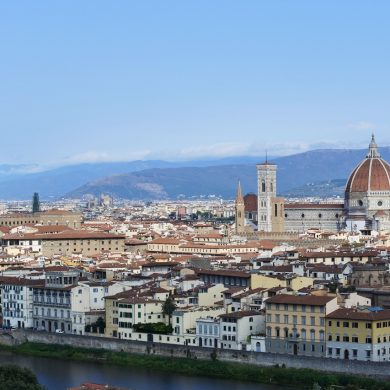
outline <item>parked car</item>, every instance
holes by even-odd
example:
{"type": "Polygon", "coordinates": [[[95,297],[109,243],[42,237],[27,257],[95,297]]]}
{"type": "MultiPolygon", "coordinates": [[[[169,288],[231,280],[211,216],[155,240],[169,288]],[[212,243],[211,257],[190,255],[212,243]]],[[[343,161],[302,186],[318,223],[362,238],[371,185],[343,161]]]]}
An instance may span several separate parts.
{"type": "Polygon", "coordinates": [[[65,331],[61,329],[57,329],[56,328],[55,333],[58,333],[63,334],[64,332],[65,331]]]}

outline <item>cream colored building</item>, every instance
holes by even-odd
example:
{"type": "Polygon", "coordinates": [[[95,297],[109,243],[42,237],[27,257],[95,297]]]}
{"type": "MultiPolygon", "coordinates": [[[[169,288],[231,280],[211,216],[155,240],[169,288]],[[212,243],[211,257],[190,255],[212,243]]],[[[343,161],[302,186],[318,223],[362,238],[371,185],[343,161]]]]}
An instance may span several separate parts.
{"type": "Polygon", "coordinates": [[[251,276],[251,289],[261,288],[265,288],[284,287],[288,287],[295,291],[308,287],[313,287],[314,279],[309,277],[293,275],[288,277],[279,275],[273,276],[269,276],[261,274],[257,274],[253,273],[251,276]]]}
{"type": "Polygon", "coordinates": [[[63,232],[49,234],[31,233],[24,233],[5,234],[1,239],[2,245],[7,248],[11,247],[22,248],[29,248],[33,252],[39,253],[46,257],[51,257],[55,255],[69,255],[79,253],[85,256],[91,256],[105,251],[110,252],[124,252],[125,236],[116,235],[110,233],[80,230],[68,230],[63,232]]]}
{"type": "Polygon", "coordinates": [[[320,357],[325,357],[326,353],[326,341],[325,337],[326,315],[338,309],[337,297],[333,295],[295,295],[282,294],[269,298],[266,302],[266,348],[267,352],[320,357]]]}
{"type": "Polygon", "coordinates": [[[36,213],[17,213],[0,215],[0,226],[6,226],[13,227],[11,226],[32,225],[63,225],[67,226],[71,228],[79,228],[81,225],[83,219],[82,214],[78,212],[74,212],[63,210],[51,209],[53,210],[49,210],[36,213]]]}

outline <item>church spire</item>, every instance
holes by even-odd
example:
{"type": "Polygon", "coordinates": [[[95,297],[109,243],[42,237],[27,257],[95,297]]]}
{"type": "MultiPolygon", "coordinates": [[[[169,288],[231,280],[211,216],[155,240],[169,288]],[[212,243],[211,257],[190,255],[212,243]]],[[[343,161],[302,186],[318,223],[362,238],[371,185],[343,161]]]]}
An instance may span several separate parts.
{"type": "Polygon", "coordinates": [[[242,193],[240,181],[238,181],[238,183],[236,195],[236,203],[243,203],[244,201],[242,193]]]}
{"type": "Polygon", "coordinates": [[[367,156],[367,158],[380,158],[380,153],[379,153],[377,145],[375,140],[375,136],[373,133],[372,136],[371,141],[369,145],[369,150],[367,156]]]}

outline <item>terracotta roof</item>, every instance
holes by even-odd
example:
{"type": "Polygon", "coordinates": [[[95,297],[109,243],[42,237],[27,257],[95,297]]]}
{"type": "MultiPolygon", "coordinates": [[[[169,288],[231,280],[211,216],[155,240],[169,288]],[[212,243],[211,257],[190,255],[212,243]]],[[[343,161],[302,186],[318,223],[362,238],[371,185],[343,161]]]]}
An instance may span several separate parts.
{"type": "Polygon", "coordinates": [[[333,296],[327,296],[305,295],[295,295],[281,294],[270,298],[265,302],[269,303],[290,304],[311,305],[318,306],[322,306],[326,304],[337,297],[333,296]]]}
{"type": "Polygon", "coordinates": [[[380,158],[366,158],[356,167],[350,176],[346,188],[346,192],[356,192],[379,191],[390,191],[390,165],[384,160],[380,158]]]}
{"type": "Polygon", "coordinates": [[[292,209],[335,209],[339,210],[340,209],[344,210],[344,204],[333,204],[325,203],[327,204],[315,203],[286,203],[285,206],[285,210],[292,209]]]}
{"type": "Polygon", "coordinates": [[[264,313],[257,311],[236,311],[238,312],[227,313],[229,314],[224,314],[220,315],[220,318],[225,319],[231,318],[235,318],[237,319],[252,316],[260,315],[264,315],[264,313]]]}
{"type": "Polygon", "coordinates": [[[372,308],[358,309],[355,308],[351,309],[347,309],[343,308],[332,312],[326,316],[327,318],[334,319],[340,319],[363,320],[371,321],[380,320],[390,320],[390,309],[384,310],[376,310],[372,308]]]}
{"type": "Polygon", "coordinates": [[[257,195],[253,193],[249,193],[244,196],[244,200],[245,210],[247,212],[256,212],[258,207],[257,202],[257,195]]]}
{"type": "Polygon", "coordinates": [[[220,270],[198,270],[197,273],[199,275],[213,275],[228,276],[245,278],[249,279],[251,278],[251,274],[243,271],[238,271],[232,270],[222,269],[220,270]]]}

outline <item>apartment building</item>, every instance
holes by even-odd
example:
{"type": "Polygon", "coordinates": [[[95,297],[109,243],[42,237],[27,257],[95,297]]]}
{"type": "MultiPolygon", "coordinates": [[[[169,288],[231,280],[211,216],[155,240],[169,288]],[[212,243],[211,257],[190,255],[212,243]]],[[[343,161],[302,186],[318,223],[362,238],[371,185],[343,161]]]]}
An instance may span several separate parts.
{"type": "Polygon", "coordinates": [[[326,315],[338,309],[337,298],[335,295],[297,295],[280,294],[266,300],[266,347],[268,352],[321,357],[326,355],[325,325],[326,315]]]}
{"type": "Polygon", "coordinates": [[[0,277],[1,289],[1,300],[3,320],[3,325],[14,328],[33,328],[34,325],[33,320],[33,288],[36,287],[43,286],[44,281],[39,279],[31,279],[11,277],[0,277]]]}
{"type": "Polygon", "coordinates": [[[33,317],[34,327],[41,330],[52,332],[60,330],[66,333],[72,333],[72,319],[71,315],[72,307],[71,293],[73,288],[77,285],[80,275],[80,270],[68,269],[69,270],[48,271],[45,275],[44,285],[33,287],[33,302],[34,310],[33,317]]]}
{"type": "Polygon", "coordinates": [[[263,312],[251,311],[239,311],[226,314],[220,315],[220,348],[238,350],[247,350],[247,344],[250,344],[250,336],[253,335],[265,334],[265,315],[263,312]]]}
{"type": "Polygon", "coordinates": [[[332,358],[348,360],[355,360],[379,362],[382,361],[390,361],[390,309],[386,310],[378,307],[369,307],[346,308],[339,309],[327,315],[326,320],[326,331],[327,347],[326,356],[332,358]]]}

